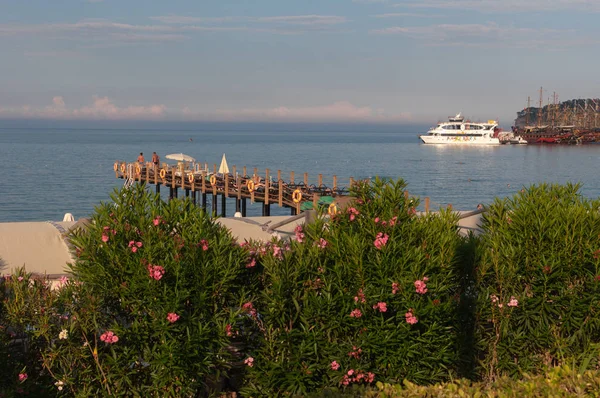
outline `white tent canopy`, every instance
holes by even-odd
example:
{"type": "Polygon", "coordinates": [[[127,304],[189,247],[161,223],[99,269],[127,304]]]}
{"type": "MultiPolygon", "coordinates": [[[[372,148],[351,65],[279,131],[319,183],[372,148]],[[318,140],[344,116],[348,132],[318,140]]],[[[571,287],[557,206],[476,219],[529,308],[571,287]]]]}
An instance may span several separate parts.
{"type": "Polygon", "coordinates": [[[223,155],[220,166],[219,165],[218,173],[223,174],[227,174],[230,172],[227,163],[226,158],[224,153],[223,155]]]}
{"type": "Polygon", "coordinates": [[[186,155],[182,153],[177,153],[173,154],[165,155],[166,159],[177,160],[175,161],[186,162],[195,162],[195,159],[192,157],[188,155],[186,155]]]}

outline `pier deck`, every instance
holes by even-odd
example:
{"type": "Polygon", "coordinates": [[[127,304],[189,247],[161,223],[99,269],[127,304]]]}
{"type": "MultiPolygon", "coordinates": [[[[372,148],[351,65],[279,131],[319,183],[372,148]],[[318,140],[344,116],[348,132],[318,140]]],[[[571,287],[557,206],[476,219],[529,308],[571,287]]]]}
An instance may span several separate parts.
{"type": "MultiPolygon", "coordinates": [[[[221,216],[226,217],[226,198],[235,199],[236,212],[241,212],[242,216],[246,217],[246,201],[262,203],[263,207],[262,216],[269,216],[271,204],[291,209],[291,214],[297,214],[306,207],[305,203],[312,203],[312,208],[316,208],[325,197],[332,203],[332,211],[337,211],[337,203],[348,197],[349,191],[347,187],[339,187],[336,175],[331,178],[331,187],[324,184],[323,175],[319,174],[317,184],[309,184],[308,173],[304,173],[302,181],[296,182],[294,172],[290,172],[289,181],[284,181],[280,170],[273,176],[268,168],[262,176],[256,167],[250,176],[244,166],[240,174],[234,165],[231,173],[223,174],[217,173],[217,165],[210,171],[207,164],[195,164],[193,169],[185,168],[183,164],[176,166],[164,164],[160,167],[156,167],[151,163],[129,163],[122,161],[116,161],[113,166],[116,178],[124,179],[130,183],[138,182],[155,185],[159,194],[161,186],[169,189],[169,198],[178,197],[178,190],[182,189],[187,197],[191,196],[195,204],[201,198],[201,205],[206,209],[207,195],[212,194],[212,202],[213,212],[217,213],[217,196],[221,196],[222,201],[221,210],[221,216]]],[[[355,183],[352,176],[348,183],[348,187],[355,183]]]]}

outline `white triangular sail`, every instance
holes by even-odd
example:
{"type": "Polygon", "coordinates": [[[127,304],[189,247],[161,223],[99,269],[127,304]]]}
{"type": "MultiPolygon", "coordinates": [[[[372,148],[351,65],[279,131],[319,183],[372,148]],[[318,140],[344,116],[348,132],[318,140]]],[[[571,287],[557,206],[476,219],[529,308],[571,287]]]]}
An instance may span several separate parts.
{"type": "Polygon", "coordinates": [[[223,174],[227,174],[230,172],[227,163],[226,158],[224,153],[218,170],[218,173],[223,174]]]}

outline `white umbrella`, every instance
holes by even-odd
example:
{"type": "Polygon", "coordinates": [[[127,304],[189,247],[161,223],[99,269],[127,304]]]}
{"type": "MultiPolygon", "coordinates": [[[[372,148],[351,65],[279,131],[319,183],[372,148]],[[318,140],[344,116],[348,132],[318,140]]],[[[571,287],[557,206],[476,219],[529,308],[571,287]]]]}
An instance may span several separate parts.
{"type": "Polygon", "coordinates": [[[182,153],[177,153],[175,154],[171,154],[164,156],[168,159],[174,160],[182,162],[195,162],[195,159],[188,155],[186,155],[182,153]]]}
{"type": "Polygon", "coordinates": [[[223,155],[220,166],[219,165],[218,173],[223,174],[228,174],[229,172],[229,170],[226,159],[225,154],[223,154],[223,155]]]}

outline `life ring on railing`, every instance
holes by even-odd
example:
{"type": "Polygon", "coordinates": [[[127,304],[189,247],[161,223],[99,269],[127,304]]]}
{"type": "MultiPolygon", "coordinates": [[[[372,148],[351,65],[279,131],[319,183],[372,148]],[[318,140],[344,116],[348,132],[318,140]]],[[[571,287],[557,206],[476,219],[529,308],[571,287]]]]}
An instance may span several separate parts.
{"type": "Polygon", "coordinates": [[[334,216],[338,212],[338,208],[336,204],[332,202],[329,206],[328,209],[328,213],[330,216],[334,216]]]}
{"type": "Polygon", "coordinates": [[[162,179],[165,179],[166,175],[166,171],[165,169],[161,169],[159,174],[162,179]]]}
{"type": "Polygon", "coordinates": [[[141,174],[141,168],[139,164],[136,164],[135,169],[136,174],[139,175],[141,174]]]}
{"type": "Polygon", "coordinates": [[[294,203],[299,203],[302,199],[302,192],[298,189],[296,189],[292,194],[292,199],[294,203]]]}
{"type": "Polygon", "coordinates": [[[119,167],[118,162],[115,162],[113,166],[113,170],[116,172],[117,171],[119,167]]]}
{"type": "Polygon", "coordinates": [[[189,173],[188,175],[188,179],[189,183],[193,183],[195,179],[195,177],[193,173],[189,173]]]}
{"type": "Polygon", "coordinates": [[[215,175],[211,175],[210,179],[209,180],[211,185],[215,185],[216,183],[216,177],[215,175]]]}
{"type": "Polygon", "coordinates": [[[251,192],[253,192],[255,187],[255,184],[253,180],[248,180],[247,185],[248,190],[251,192]]]}
{"type": "Polygon", "coordinates": [[[122,173],[125,173],[126,168],[126,164],[124,163],[122,163],[120,169],[122,173]]]}

